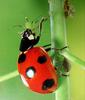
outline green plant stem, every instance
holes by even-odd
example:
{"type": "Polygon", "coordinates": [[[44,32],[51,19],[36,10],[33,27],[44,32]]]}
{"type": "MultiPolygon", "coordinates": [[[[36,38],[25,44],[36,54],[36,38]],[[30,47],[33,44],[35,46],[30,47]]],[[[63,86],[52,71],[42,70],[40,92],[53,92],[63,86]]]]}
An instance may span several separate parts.
{"type": "Polygon", "coordinates": [[[85,70],[85,61],[82,60],[74,55],[68,50],[63,50],[65,51],[61,52],[61,56],[62,55],[70,61],[74,63],[79,64],[81,68],[85,70]]]}
{"type": "MultiPolygon", "coordinates": [[[[68,46],[67,43],[66,31],[66,27],[64,13],[64,0],[48,0],[49,4],[49,10],[50,20],[51,36],[51,40],[52,48],[61,48],[67,46],[68,46]]],[[[70,91],[70,85],[69,76],[67,77],[63,77],[59,78],[59,83],[58,81],[59,85],[59,88],[56,90],[55,95],[55,99],[58,100],[71,100],[70,91]]],[[[62,57],[59,57],[59,54],[63,56],[69,60],[70,61],[81,65],[82,68],[85,69],[85,61],[82,60],[74,55],[67,49],[60,51],[60,53],[58,54],[54,51],[53,50],[52,55],[55,55],[54,60],[53,60],[56,67],[56,62],[62,61],[62,57]]]]}
{"type": "Polygon", "coordinates": [[[63,4],[64,0],[51,0],[47,1],[49,2],[49,8],[50,8],[49,12],[51,25],[51,40],[56,42],[52,43],[53,44],[57,46],[57,48],[61,48],[65,46],[66,45],[67,45],[66,33],[66,29],[65,26],[66,28],[65,21],[63,10],[63,4]]]}
{"type": "MultiPolygon", "coordinates": [[[[48,1],[49,3],[49,10],[50,20],[51,34],[51,40],[52,48],[61,48],[65,46],[67,46],[66,32],[66,28],[64,15],[64,11],[63,7],[64,3],[64,0],[50,0],[48,1]]],[[[58,81],[59,87],[56,91],[55,94],[55,99],[58,100],[70,100],[70,86],[69,77],[62,77],[60,78],[59,79],[59,83],[58,81]]],[[[51,52],[55,54],[54,63],[56,66],[56,61],[62,61],[62,58],[57,56],[57,54],[54,50],[54,52],[51,52]]]]}
{"type": "Polygon", "coordinates": [[[12,72],[11,72],[8,74],[1,76],[0,77],[0,83],[6,81],[15,77],[19,75],[18,71],[17,70],[12,72]]]}

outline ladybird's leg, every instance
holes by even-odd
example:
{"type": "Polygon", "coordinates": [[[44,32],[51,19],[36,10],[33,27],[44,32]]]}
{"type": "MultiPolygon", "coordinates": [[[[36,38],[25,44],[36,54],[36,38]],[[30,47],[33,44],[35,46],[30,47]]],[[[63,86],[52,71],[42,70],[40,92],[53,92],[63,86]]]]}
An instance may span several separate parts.
{"type": "Polygon", "coordinates": [[[51,48],[51,46],[51,44],[49,44],[44,46],[43,46],[46,51],[48,52],[48,51],[52,50],[56,51],[61,50],[61,51],[66,48],[68,47],[66,46],[60,49],[55,48],[51,48]],[[46,46],[50,46],[50,47],[46,48],[44,47],[48,47],[46,46]]]}
{"type": "Polygon", "coordinates": [[[50,44],[45,45],[43,46],[44,48],[52,45],[50,44]]]}
{"type": "Polygon", "coordinates": [[[45,48],[45,49],[47,52],[51,51],[51,50],[50,46],[49,48],[45,48]]]}
{"type": "Polygon", "coordinates": [[[51,44],[47,44],[47,45],[42,46],[45,50],[45,51],[49,52],[51,49],[51,44]]]}

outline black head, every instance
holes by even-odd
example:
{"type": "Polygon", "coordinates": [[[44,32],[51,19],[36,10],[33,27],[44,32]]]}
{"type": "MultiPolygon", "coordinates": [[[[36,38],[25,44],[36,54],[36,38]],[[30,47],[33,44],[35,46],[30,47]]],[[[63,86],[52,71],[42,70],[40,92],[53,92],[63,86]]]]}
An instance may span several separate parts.
{"type": "Polygon", "coordinates": [[[22,37],[24,38],[25,37],[29,37],[32,33],[33,32],[29,29],[27,29],[23,32],[22,37]]]}
{"type": "Polygon", "coordinates": [[[33,31],[29,29],[27,29],[22,33],[22,37],[19,50],[22,52],[26,51],[26,50],[31,48],[39,42],[40,36],[35,36],[35,33],[31,32],[33,31]]]}

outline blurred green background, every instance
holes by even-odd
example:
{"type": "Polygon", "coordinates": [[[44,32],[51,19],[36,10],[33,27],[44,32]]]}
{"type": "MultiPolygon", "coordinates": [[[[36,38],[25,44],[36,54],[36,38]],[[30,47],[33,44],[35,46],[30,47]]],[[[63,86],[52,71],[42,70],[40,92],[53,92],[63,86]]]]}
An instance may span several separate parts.
{"type": "MultiPolygon", "coordinates": [[[[75,13],[73,18],[69,18],[67,21],[67,25],[68,39],[68,43],[69,47],[72,52],[73,53],[80,58],[85,61],[85,0],[72,0],[72,3],[75,8],[75,13]]],[[[77,65],[73,63],[72,66],[72,67],[70,75],[71,92],[71,100],[85,100],[85,70],[82,70],[81,68],[82,66],[77,65]]]]}
{"type": "MultiPolygon", "coordinates": [[[[49,11],[49,6],[47,0],[5,0],[0,0],[0,76],[2,76],[11,72],[17,69],[17,59],[19,52],[20,35],[17,33],[23,31],[23,28],[15,27],[13,26],[16,25],[24,25],[24,19],[26,16],[31,20],[35,20],[39,19],[43,16],[47,16],[49,11]]],[[[69,18],[66,20],[67,30],[67,34],[68,44],[71,51],[77,56],[84,60],[85,60],[85,18],[85,0],[71,0],[71,2],[73,5],[75,9],[75,13],[73,18],[69,18]]],[[[23,84],[19,77],[19,76],[13,79],[0,83],[0,100],[42,100],[55,100],[55,98],[54,94],[44,95],[38,94],[31,91],[26,88],[23,84]]],[[[72,63],[72,68],[70,74],[71,93],[71,100],[85,100],[85,71],[81,69],[81,66],[77,65],[72,63]]],[[[50,31],[49,18],[48,20],[44,25],[42,32],[42,35],[41,40],[38,45],[42,45],[50,43],[50,31]]]]}

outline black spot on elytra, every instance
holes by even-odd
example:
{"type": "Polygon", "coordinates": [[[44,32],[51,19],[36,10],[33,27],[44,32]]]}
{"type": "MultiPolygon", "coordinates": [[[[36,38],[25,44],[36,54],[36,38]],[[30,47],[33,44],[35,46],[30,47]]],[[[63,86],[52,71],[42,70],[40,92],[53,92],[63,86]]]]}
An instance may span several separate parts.
{"type": "Polygon", "coordinates": [[[42,64],[46,62],[47,60],[46,56],[44,55],[40,56],[39,55],[37,62],[38,60],[38,63],[42,64]]]}
{"type": "Polygon", "coordinates": [[[48,79],[44,81],[42,88],[44,90],[46,90],[50,88],[54,85],[54,80],[52,79],[48,79]]]}
{"type": "Polygon", "coordinates": [[[21,63],[25,61],[26,57],[27,56],[23,53],[19,56],[18,61],[18,63],[21,63]]]}

